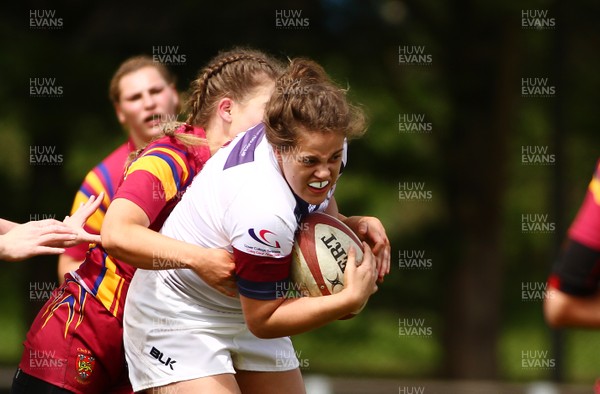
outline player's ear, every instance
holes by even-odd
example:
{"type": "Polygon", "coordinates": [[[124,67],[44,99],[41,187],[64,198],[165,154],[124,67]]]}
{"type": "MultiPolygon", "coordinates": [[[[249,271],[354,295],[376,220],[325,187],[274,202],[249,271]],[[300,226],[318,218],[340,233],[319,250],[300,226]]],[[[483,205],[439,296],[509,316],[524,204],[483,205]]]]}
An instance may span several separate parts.
{"type": "Polygon", "coordinates": [[[232,117],[231,112],[233,105],[233,100],[227,97],[221,99],[218,103],[217,108],[217,112],[218,116],[228,123],[232,123],[232,117]]]}
{"type": "Polygon", "coordinates": [[[276,159],[280,165],[282,164],[283,160],[281,150],[277,147],[276,146],[273,150],[275,154],[276,158],[276,159]]]}

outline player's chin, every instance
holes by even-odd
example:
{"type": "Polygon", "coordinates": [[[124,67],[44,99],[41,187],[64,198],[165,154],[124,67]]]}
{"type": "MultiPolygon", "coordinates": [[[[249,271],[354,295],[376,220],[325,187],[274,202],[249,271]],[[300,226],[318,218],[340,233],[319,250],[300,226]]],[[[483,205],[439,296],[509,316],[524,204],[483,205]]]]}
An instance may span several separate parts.
{"type": "Polygon", "coordinates": [[[308,203],[314,205],[319,205],[323,203],[326,199],[326,196],[322,198],[321,197],[317,197],[312,196],[303,199],[308,203]]]}
{"type": "Polygon", "coordinates": [[[148,135],[152,137],[156,137],[158,135],[162,132],[162,124],[160,123],[152,123],[146,125],[146,131],[148,135]]]}
{"type": "Polygon", "coordinates": [[[319,189],[308,186],[305,191],[303,199],[310,204],[317,205],[323,203],[326,199],[329,192],[331,188],[329,187],[319,189]]]}

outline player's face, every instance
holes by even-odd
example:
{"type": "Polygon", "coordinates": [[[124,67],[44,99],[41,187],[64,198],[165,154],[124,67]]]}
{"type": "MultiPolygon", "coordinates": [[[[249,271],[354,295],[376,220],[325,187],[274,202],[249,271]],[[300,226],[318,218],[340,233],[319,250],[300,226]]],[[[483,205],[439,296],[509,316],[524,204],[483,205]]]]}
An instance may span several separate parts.
{"type": "Polygon", "coordinates": [[[228,137],[232,138],[238,133],[246,130],[262,121],[264,116],[265,107],[271,96],[275,87],[275,83],[272,81],[268,81],[254,89],[251,96],[240,102],[233,102],[231,109],[231,113],[232,121],[230,129],[234,134],[228,137]]]}
{"type": "Polygon", "coordinates": [[[285,178],[295,194],[310,204],[318,205],[324,201],[337,180],[341,169],[344,140],[344,136],[340,133],[304,132],[300,132],[300,138],[297,146],[284,149],[278,152],[278,159],[285,178]]]}
{"type": "Polygon", "coordinates": [[[118,119],[128,130],[137,147],[143,146],[161,131],[160,122],[174,121],[179,100],[176,89],[167,83],[155,67],[145,67],[123,76],[119,82],[119,88],[120,94],[119,101],[115,106],[118,119]]]}

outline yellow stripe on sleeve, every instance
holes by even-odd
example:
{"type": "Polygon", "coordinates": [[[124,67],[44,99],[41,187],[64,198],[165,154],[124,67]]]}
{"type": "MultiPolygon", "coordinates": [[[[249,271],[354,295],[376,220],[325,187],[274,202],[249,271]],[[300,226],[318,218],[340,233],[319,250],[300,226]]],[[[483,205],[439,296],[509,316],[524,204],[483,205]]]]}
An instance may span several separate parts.
{"type": "Polygon", "coordinates": [[[159,152],[169,155],[172,159],[176,161],[180,168],[182,172],[181,179],[181,184],[185,184],[189,175],[187,166],[184,160],[176,153],[166,148],[158,147],[151,149],[146,153],[159,152]]]}
{"type": "MultiPolygon", "coordinates": [[[[138,170],[148,172],[156,177],[162,185],[152,185],[152,191],[155,192],[164,193],[165,200],[169,200],[173,198],[178,191],[178,188],[174,176],[173,171],[168,163],[163,159],[159,157],[150,155],[144,155],[131,164],[127,172],[127,176],[138,170]]],[[[186,179],[180,179],[180,184],[184,183],[186,179]]],[[[187,177],[187,168],[184,175],[187,177]]],[[[177,160],[179,164],[182,160],[177,160]]],[[[180,159],[178,155],[176,159],[180,159]]],[[[168,156],[173,157],[173,154],[168,156]]]]}

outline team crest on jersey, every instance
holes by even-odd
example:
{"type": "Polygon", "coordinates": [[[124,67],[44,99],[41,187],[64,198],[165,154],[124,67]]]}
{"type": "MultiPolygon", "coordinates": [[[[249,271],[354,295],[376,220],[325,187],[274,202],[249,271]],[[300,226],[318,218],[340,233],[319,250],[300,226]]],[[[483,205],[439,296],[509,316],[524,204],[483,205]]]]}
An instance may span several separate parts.
{"type": "Polygon", "coordinates": [[[77,379],[80,383],[84,384],[89,383],[89,379],[93,371],[95,364],[95,357],[92,356],[90,352],[83,349],[78,349],[83,352],[78,353],[76,361],[77,379]]]}
{"type": "Polygon", "coordinates": [[[280,244],[276,239],[274,243],[270,241],[265,237],[270,234],[271,234],[275,236],[277,235],[271,231],[265,229],[261,230],[258,231],[258,234],[256,234],[255,230],[252,228],[248,230],[249,235],[256,241],[266,246],[273,248],[280,248],[280,244]]]}

